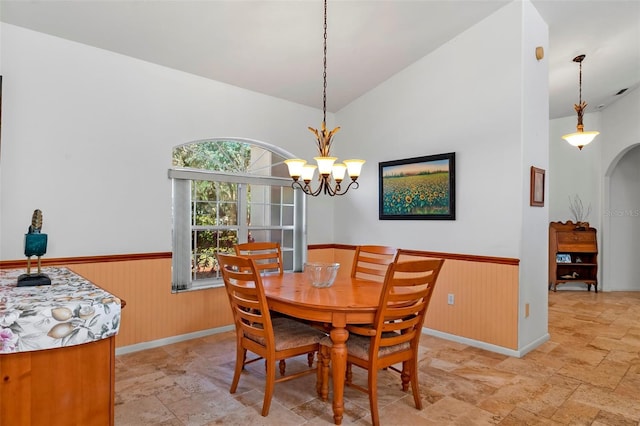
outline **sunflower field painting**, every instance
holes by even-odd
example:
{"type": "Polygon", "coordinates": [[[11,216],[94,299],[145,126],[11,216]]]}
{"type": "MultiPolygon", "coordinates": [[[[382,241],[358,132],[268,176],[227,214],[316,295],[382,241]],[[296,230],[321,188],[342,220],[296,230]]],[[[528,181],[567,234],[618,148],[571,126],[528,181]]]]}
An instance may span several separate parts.
{"type": "Polygon", "coordinates": [[[379,163],[379,219],[434,219],[455,220],[455,153],[448,153],[379,163]]]}

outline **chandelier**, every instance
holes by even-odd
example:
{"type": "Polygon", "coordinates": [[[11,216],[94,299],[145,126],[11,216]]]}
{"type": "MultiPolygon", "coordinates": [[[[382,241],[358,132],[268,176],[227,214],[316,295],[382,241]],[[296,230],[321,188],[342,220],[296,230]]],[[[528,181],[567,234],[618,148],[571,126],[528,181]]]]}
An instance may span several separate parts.
{"type": "Polygon", "coordinates": [[[582,93],[582,62],[586,56],[585,54],[574,57],[573,62],[579,63],[579,103],[574,105],[574,109],[576,110],[578,119],[577,124],[577,130],[575,133],[567,134],[561,137],[564,139],[570,144],[577,147],[581,150],[584,146],[590,143],[599,133],[598,131],[584,131],[583,120],[584,109],[585,109],[587,105],[586,101],[582,101],[581,95],[582,93]]]}
{"type": "Polygon", "coordinates": [[[320,129],[308,128],[315,135],[320,156],[313,158],[318,165],[312,165],[301,159],[293,159],[285,160],[290,175],[293,180],[292,187],[301,189],[306,195],[317,196],[322,193],[332,196],[346,194],[352,185],[356,190],[359,186],[358,180],[364,160],[354,159],[346,160],[342,163],[336,163],[337,158],[331,156],[330,150],[333,136],[341,129],[337,127],[330,131],[326,127],[327,52],[327,0],[324,0],[324,40],[323,63],[323,120],[320,129]],[[315,190],[310,186],[317,167],[319,186],[315,190]],[[341,185],[347,172],[351,180],[344,190],[341,185]]]}

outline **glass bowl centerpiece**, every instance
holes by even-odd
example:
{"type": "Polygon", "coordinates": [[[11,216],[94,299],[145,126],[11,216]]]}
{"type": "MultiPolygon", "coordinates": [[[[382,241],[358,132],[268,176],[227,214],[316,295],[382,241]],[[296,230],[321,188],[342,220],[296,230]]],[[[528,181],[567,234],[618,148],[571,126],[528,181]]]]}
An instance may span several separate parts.
{"type": "Polygon", "coordinates": [[[304,264],[304,271],[307,278],[313,287],[320,288],[324,288],[332,286],[334,282],[340,265],[339,263],[323,262],[308,262],[304,264]]]}

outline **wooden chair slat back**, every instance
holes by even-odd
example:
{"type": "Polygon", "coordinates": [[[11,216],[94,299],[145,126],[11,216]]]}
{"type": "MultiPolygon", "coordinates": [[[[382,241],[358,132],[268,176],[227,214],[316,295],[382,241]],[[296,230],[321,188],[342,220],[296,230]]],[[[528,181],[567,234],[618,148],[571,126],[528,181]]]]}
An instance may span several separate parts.
{"type": "Polygon", "coordinates": [[[417,260],[393,263],[389,268],[385,280],[380,302],[380,307],[376,315],[375,327],[378,331],[375,336],[373,346],[375,351],[380,347],[396,345],[405,342],[409,342],[417,347],[422,327],[438,276],[445,259],[417,260]],[[384,332],[397,332],[393,335],[384,332]]]}
{"type": "Polygon", "coordinates": [[[284,271],[283,266],[282,254],[280,244],[276,242],[249,242],[235,245],[235,249],[236,255],[246,257],[253,259],[257,268],[259,273],[276,272],[282,275],[284,271]]]}
{"type": "Polygon", "coordinates": [[[268,341],[272,340],[273,330],[267,302],[258,268],[253,260],[246,257],[222,254],[218,253],[217,256],[224,283],[233,313],[237,336],[251,336],[268,341]]]}
{"type": "Polygon", "coordinates": [[[351,274],[351,277],[375,281],[383,282],[388,269],[389,265],[396,261],[399,253],[397,249],[392,247],[373,245],[361,245],[356,248],[351,274]]]}

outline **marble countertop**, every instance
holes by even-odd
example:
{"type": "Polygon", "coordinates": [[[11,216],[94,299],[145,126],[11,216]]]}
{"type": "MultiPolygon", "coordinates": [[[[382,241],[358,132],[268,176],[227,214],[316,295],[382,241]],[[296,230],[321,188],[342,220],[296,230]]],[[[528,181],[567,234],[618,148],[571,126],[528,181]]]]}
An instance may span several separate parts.
{"type": "Polygon", "coordinates": [[[121,303],[120,299],[66,268],[56,267],[45,267],[40,271],[50,277],[52,284],[44,286],[17,287],[17,280],[20,275],[26,273],[25,269],[0,270],[0,354],[22,352],[57,348],[82,344],[110,337],[117,334],[119,330],[121,311],[121,303]]]}

